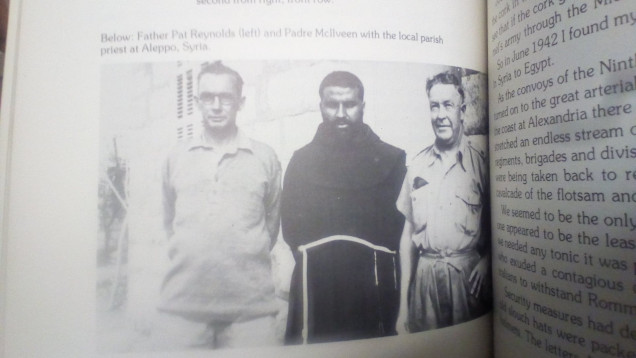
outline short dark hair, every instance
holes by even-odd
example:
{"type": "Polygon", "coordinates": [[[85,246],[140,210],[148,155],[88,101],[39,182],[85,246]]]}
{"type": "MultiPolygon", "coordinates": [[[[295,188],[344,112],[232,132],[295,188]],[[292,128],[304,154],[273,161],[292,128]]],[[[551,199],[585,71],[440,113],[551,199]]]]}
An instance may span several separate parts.
{"type": "Polygon", "coordinates": [[[220,75],[225,74],[229,75],[235,78],[236,82],[236,87],[238,91],[239,96],[242,94],[243,80],[239,73],[231,68],[226,66],[220,61],[216,61],[212,63],[207,63],[203,64],[201,70],[198,75],[197,80],[199,82],[203,75],[208,74],[220,75]]]}
{"type": "Polygon", "coordinates": [[[464,91],[462,87],[461,80],[455,75],[449,72],[442,72],[427,80],[426,89],[427,95],[431,96],[430,95],[430,91],[434,85],[439,84],[444,84],[453,85],[459,93],[463,104],[465,98],[464,95],[464,91]]]}
{"type": "Polygon", "coordinates": [[[319,88],[319,93],[321,100],[323,96],[323,90],[327,87],[336,87],[357,88],[359,92],[360,99],[364,100],[364,87],[360,79],[355,75],[349,72],[345,71],[335,71],[328,74],[322,81],[319,88]]]}

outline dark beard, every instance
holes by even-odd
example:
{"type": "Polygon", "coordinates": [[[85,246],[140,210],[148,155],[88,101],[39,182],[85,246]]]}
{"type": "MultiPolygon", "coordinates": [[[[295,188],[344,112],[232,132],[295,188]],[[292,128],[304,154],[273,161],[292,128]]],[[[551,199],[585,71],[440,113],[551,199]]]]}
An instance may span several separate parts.
{"type": "Polygon", "coordinates": [[[336,122],[325,122],[326,132],[329,136],[333,138],[334,144],[342,145],[346,145],[346,144],[356,140],[356,139],[363,130],[364,126],[360,123],[352,124],[340,121],[336,122]],[[350,125],[346,128],[342,129],[337,126],[345,123],[350,125]]]}

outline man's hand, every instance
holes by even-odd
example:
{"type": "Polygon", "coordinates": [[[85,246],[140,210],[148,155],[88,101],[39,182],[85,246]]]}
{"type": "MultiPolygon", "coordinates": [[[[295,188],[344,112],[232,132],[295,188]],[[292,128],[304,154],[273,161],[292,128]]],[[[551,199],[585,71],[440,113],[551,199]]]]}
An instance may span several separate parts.
{"type": "Polygon", "coordinates": [[[408,318],[407,309],[402,309],[402,307],[400,307],[400,308],[396,324],[396,330],[398,335],[401,335],[409,333],[407,328],[408,318]]]}
{"type": "Polygon", "coordinates": [[[474,268],[471,273],[469,280],[471,283],[471,288],[470,293],[477,298],[478,298],[481,292],[487,278],[489,267],[489,256],[485,254],[480,260],[474,268]]]}

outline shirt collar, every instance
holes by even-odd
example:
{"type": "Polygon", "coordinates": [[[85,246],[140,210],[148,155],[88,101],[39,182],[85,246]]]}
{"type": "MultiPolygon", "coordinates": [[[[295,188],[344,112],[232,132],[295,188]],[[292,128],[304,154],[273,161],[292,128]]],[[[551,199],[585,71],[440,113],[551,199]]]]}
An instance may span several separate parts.
{"type": "MultiPolygon", "coordinates": [[[[458,150],[456,154],[456,163],[459,164],[462,170],[466,171],[464,165],[463,160],[468,152],[468,143],[467,136],[463,133],[461,138],[458,150]]],[[[427,164],[429,167],[434,165],[436,161],[442,161],[441,151],[436,144],[432,144],[427,160],[427,164]]]]}
{"type": "MultiPolygon", "coordinates": [[[[239,129],[238,129],[235,137],[224,148],[223,153],[234,154],[240,149],[246,150],[252,152],[253,150],[252,143],[250,139],[239,129]]],[[[188,147],[188,150],[192,150],[197,148],[212,149],[212,150],[217,149],[212,146],[205,141],[204,134],[202,133],[198,136],[193,138],[188,147]]]]}

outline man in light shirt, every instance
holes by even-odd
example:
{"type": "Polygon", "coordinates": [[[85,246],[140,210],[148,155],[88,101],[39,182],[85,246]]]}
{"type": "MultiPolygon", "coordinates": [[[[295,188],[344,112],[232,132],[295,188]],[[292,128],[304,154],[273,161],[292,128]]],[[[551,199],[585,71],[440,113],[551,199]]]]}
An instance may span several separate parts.
{"type": "Polygon", "coordinates": [[[489,277],[490,257],[487,237],[488,219],[488,168],[484,154],[474,148],[469,137],[465,135],[463,122],[466,108],[461,81],[452,73],[441,73],[429,80],[426,87],[430,105],[431,123],[436,138],[434,143],[415,156],[409,166],[397,204],[398,209],[404,214],[406,221],[400,244],[400,254],[402,278],[401,283],[402,291],[397,330],[415,332],[455,325],[475,318],[489,311],[489,277]]]}
{"type": "Polygon", "coordinates": [[[164,225],[169,237],[170,266],[163,283],[159,308],[164,318],[176,322],[174,332],[165,334],[165,341],[176,341],[176,347],[214,348],[278,344],[274,327],[278,306],[275,299],[270,252],[279,230],[281,183],[281,167],[276,155],[270,147],[247,137],[236,125],[236,118],[245,100],[242,94],[243,81],[237,72],[218,62],[203,67],[198,77],[198,95],[196,99],[202,117],[203,135],[179,145],[170,153],[164,166],[163,181],[164,225]]]}

